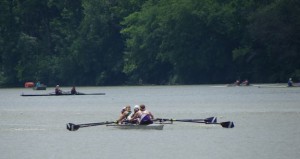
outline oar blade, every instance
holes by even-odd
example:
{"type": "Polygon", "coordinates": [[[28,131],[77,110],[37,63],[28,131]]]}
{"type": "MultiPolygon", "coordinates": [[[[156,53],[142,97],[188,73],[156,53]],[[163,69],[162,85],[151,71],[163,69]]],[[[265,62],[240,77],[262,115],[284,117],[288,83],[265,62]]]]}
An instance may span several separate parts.
{"type": "Polygon", "coordinates": [[[209,123],[217,123],[217,117],[211,117],[204,119],[204,122],[209,123]]]}
{"type": "Polygon", "coordinates": [[[80,127],[81,126],[71,123],[67,123],[69,124],[66,124],[67,129],[70,131],[75,131],[79,129],[80,127]]]}
{"type": "Polygon", "coordinates": [[[234,123],[230,121],[226,121],[228,122],[223,122],[219,124],[224,128],[234,128],[234,123]]]}

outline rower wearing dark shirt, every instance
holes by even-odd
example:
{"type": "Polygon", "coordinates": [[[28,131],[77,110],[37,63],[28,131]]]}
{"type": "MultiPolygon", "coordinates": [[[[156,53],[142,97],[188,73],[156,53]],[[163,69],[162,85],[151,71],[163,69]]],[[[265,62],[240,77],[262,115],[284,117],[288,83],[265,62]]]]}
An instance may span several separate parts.
{"type": "Polygon", "coordinates": [[[77,93],[75,86],[73,86],[71,90],[71,94],[76,95],[74,94],[78,94],[77,93]]]}
{"type": "Polygon", "coordinates": [[[293,83],[292,78],[289,78],[288,83],[288,87],[293,87],[294,86],[293,83]]]}

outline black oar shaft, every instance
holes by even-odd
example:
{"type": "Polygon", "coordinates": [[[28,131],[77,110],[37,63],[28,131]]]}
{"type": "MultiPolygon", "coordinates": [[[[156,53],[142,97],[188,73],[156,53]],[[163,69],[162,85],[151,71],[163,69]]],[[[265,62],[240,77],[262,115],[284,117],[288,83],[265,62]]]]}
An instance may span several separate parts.
{"type": "Polygon", "coordinates": [[[202,122],[200,121],[205,122],[213,122],[211,123],[217,122],[217,118],[215,117],[208,117],[210,118],[202,119],[172,119],[158,118],[155,120],[162,122],[167,121],[171,121],[171,122],[175,121],[182,122],[202,122]]]}
{"type": "Polygon", "coordinates": [[[111,124],[116,122],[110,121],[105,121],[107,122],[92,123],[82,124],[78,124],[68,123],[67,125],[67,129],[70,131],[75,131],[79,129],[80,128],[95,126],[102,125],[111,124]]]}

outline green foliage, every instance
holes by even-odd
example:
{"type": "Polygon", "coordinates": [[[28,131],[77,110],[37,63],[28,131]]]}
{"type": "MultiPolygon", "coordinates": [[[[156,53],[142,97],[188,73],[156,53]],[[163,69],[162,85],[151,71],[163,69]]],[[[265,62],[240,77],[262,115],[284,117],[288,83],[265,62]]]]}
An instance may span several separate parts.
{"type": "Polygon", "coordinates": [[[233,24],[225,20],[235,17],[225,7],[215,2],[209,1],[179,0],[168,0],[156,2],[150,1],[144,5],[142,10],[127,17],[123,23],[127,27],[121,31],[127,37],[126,42],[127,50],[125,56],[128,65],[125,70],[127,74],[138,74],[144,81],[148,81],[160,75],[165,75],[157,82],[173,80],[173,82],[190,84],[194,83],[219,82],[218,80],[231,73],[227,70],[230,65],[231,54],[230,50],[235,46],[230,38],[230,30],[233,24]],[[163,65],[165,69],[158,69],[163,65]]]}
{"type": "MultiPolygon", "coordinates": [[[[250,44],[255,52],[252,52],[253,60],[252,60],[256,67],[253,71],[257,72],[260,76],[264,76],[265,79],[269,81],[277,81],[275,82],[285,81],[294,71],[300,67],[299,62],[300,56],[299,51],[299,40],[300,36],[299,32],[300,20],[299,13],[300,15],[300,2],[295,0],[288,1],[286,0],[277,0],[270,4],[265,7],[261,8],[255,13],[250,16],[250,22],[249,29],[251,40],[250,44]]],[[[256,80],[261,80],[261,77],[256,77],[255,81],[256,80]]]]}
{"type": "Polygon", "coordinates": [[[74,64],[77,69],[74,73],[74,79],[79,83],[93,85],[109,85],[121,83],[124,79],[122,71],[123,63],[122,54],[123,46],[123,42],[119,32],[120,30],[119,26],[117,25],[114,17],[114,13],[110,9],[112,4],[105,0],[93,0],[89,1],[83,1],[84,17],[80,24],[79,33],[71,47],[72,56],[76,62],[74,64]]]}
{"type": "Polygon", "coordinates": [[[39,79],[36,79],[33,69],[34,70],[36,70],[37,61],[38,57],[37,56],[38,50],[38,46],[37,39],[34,37],[32,37],[23,33],[20,36],[18,44],[16,45],[16,49],[18,50],[22,50],[22,53],[20,58],[16,67],[17,73],[17,78],[21,81],[31,80],[33,77],[35,81],[39,79]]]}
{"type": "Polygon", "coordinates": [[[93,0],[86,1],[79,0],[1,0],[0,5],[0,86],[21,86],[27,81],[34,81],[38,80],[49,85],[108,85],[131,84],[185,84],[224,83],[231,82],[237,79],[248,79],[252,82],[284,82],[290,77],[300,79],[299,47],[300,27],[300,2],[296,0],[165,0],[93,0]]]}

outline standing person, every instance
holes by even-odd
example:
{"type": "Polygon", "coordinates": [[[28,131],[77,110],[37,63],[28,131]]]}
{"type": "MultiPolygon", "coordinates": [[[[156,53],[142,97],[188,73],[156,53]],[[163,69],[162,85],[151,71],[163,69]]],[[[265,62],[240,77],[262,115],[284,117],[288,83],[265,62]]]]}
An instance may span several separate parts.
{"type": "Polygon", "coordinates": [[[153,121],[154,117],[150,111],[146,110],[146,109],[145,105],[140,105],[140,109],[139,112],[138,112],[133,116],[131,120],[133,120],[138,119],[139,121],[139,123],[140,125],[144,125],[153,124],[153,121]]]}
{"type": "Polygon", "coordinates": [[[36,88],[41,86],[40,82],[39,80],[36,84],[36,88]]]}
{"type": "Polygon", "coordinates": [[[62,95],[62,91],[59,86],[58,84],[55,89],[55,94],[58,95],[62,95]]]}
{"type": "Polygon", "coordinates": [[[122,124],[123,122],[128,120],[128,118],[131,114],[131,106],[129,105],[127,105],[124,110],[124,108],[122,109],[119,119],[115,122],[118,124],[122,124]]]}
{"type": "Polygon", "coordinates": [[[77,94],[77,92],[75,86],[73,86],[71,90],[71,94],[73,95],[77,94]]]}
{"type": "Polygon", "coordinates": [[[289,78],[288,83],[288,87],[290,87],[294,86],[293,83],[292,78],[289,78]]]}

